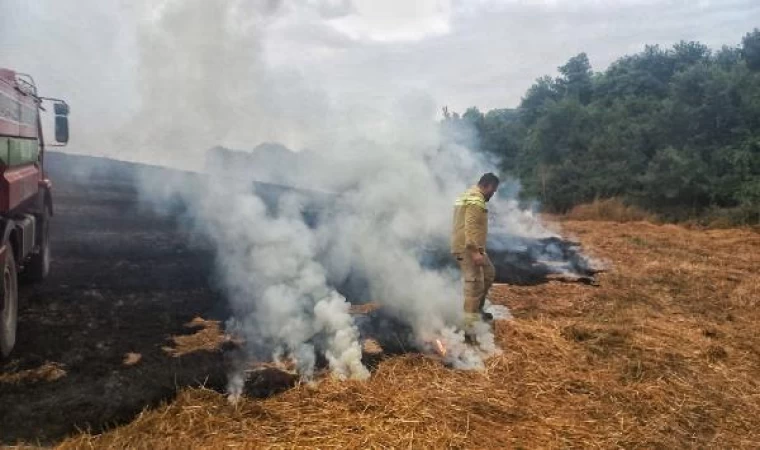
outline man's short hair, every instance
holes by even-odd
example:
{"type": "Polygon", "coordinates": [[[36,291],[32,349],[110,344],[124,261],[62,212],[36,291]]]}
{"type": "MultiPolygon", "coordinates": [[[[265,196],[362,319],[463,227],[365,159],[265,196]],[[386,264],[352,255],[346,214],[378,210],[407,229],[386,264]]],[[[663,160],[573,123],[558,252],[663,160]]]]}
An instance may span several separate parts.
{"type": "Polygon", "coordinates": [[[493,186],[498,186],[500,182],[499,178],[494,174],[489,172],[483,175],[480,179],[478,185],[482,187],[493,186]]]}

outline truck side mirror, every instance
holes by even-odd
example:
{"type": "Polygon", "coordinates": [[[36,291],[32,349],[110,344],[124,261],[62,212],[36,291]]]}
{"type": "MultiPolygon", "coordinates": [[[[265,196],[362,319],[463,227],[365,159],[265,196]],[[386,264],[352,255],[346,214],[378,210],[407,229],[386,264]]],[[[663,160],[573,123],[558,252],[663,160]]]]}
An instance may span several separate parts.
{"type": "Polygon", "coordinates": [[[62,144],[68,143],[69,137],[69,132],[68,115],[70,111],[69,105],[62,101],[54,103],[55,123],[55,135],[56,141],[62,144]]]}
{"type": "Polygon", "coordinates": [[[55,138],[57,142],[64,144],[68,143],[69,137],[69,130],[68,117],[64,115],[56,115],[55,120],[55,138]]]}

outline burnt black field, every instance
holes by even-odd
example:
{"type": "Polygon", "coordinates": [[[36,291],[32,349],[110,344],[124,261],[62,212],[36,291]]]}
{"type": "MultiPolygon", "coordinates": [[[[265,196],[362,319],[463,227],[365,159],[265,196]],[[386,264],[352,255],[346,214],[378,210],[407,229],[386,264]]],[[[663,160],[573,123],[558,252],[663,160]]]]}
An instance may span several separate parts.
{"type": "Polygon", "coordinates": [[[225,378],[220,355],[207,354],[170,358],[161,348],[170,336],[192,332],[183,325],[196,316],[223,318],[226,314],[222,301],[209,282],[213,262],[210,249],[191,245],[172,217],[159,216],[140,206],[134,184],[135,165],[49,152],[46,163],[50,176],[54,181],[54,214],[51,235],[53,254],[50,277],[39,285],[21,285],[17,345],[10,359],[0,362],[0,372],[7,373],[38,367],[48,361],[62,364],[68,373],[57,381],[13,384],[0,383],[0,441],[52,442],[80,428],[97,430],[130,420],[144,408],[171,399],[180,387],[204,383],[213,388],[223,389],[225,378]],[[142,361],[134,366],[124,366],[122,362],[127,352],[141,353],[142,361]]]}

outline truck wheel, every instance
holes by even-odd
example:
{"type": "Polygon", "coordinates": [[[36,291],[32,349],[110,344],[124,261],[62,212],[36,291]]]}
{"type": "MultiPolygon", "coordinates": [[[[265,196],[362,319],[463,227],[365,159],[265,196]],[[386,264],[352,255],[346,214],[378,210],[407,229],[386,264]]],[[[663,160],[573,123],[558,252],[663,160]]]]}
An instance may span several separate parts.
{"type": "Polygon", "coordinates": [[[37,253],[33,255],[24,270],[25,277],[32,281],[41,281],[48,276],[50,269],[50,260],[51,254],[49,236],[49,228],[50,216],[48,208],[44,208],[43,214],[41,218],[40,229],[41,233],[40,238],[40,247],[37,253]]]}
{"type": "Polygon", "coordinates": [[[0,356],[7,357],[15,346],[17,322],[18,306],[17,278],[16,265],[11,248],[8,245],[8,250],[6,254],[5,261],[2,265],[2,273],[0,291],[0,356]]]}

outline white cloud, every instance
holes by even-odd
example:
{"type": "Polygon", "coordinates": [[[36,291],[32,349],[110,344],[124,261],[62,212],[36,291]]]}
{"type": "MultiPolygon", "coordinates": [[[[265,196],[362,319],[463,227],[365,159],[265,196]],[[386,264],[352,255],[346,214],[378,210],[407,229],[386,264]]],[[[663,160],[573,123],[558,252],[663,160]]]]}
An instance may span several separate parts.
{"type": "Polygon", "coordinates": [[[420,0],[416,1],[400,0],[352,0],[351,5],[351,12],[341,17],[333,18],[328,21],[330,25],[340,32],[345,34],[353,39],[366,39],[383,42],[420,40],[432,36],[449,33],[450,29],[451,13],[452,9],[450,0],[420,0]]]}

